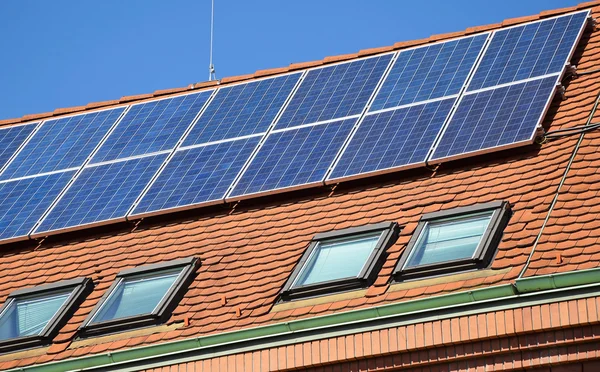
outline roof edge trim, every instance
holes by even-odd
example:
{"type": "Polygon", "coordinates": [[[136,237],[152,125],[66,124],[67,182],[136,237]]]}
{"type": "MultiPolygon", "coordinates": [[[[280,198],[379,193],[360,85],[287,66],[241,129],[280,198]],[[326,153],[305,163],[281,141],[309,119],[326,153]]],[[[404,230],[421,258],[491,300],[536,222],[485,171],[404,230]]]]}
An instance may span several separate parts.
{"type": "Polygon", "coordinates": [[[169,355],[176,358],[175,354],[210,347],[215,347],[233,343],[302,332],[339,326],[351,323],[359,323],[367,321],[383,320],[390,317],[416,315],[425,311],[433,311],[450,307],[463,307],[480,303],[485,306],[492,302],[534,294],[539,295],[552,292],[578,289],[600,283],[600,268],[517,279],[515,283],[489,287],[402,302],[303,319],[252,328],[145,346],[71,359],[17,368],[10,371],[39,371],[48,372],[53,371],[78,370],[90,368],[115,367],[119,364],[161,357],[169,355]]]}

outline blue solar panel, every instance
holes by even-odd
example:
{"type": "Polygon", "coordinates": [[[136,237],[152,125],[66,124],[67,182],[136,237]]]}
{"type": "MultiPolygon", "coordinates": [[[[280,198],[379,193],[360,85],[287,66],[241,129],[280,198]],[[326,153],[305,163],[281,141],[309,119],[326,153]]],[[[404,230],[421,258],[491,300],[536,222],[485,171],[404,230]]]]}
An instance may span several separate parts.
{"type": "Polygon", "coordinates": [[[81,166],[122,113],[125,107],[118,108],[46,121],[23,148],[0,176],[0,180],[22,177],[81,166]]]}
{"type": "Polygon", "coordinates": [[[532,141],[538,124],[555,89],[557,82],[557,76],[549,77],[465,95],[459,104],[433,155],[433,159],[438,159],[526,141],[532,141]]]}
{"type": "Polygon", "coordinates": [[[392,58],[391,53],[381,56],[358,60],[348,63],[338,64],[323,68],[309,70],[307,74],[277,123],[276,129],[286,128],[359,114],[362,112],[392,58]]]}
{"type": "Polygon", "coordinates": [[[167,209],[194,205],[205,202],[223,199],[228,189],[232,184],[235,178],[258,144],[261,137],[252,137],[244,139],[225,142],[178,151],[165,168],[133,211],[132,215],[167,209]]]}
{"type": "Polygon", "coordinates": [[[166,154],[157,155],[104,164],[86,168],[82,172],[42,222],[34,233],[40,233],[77,226],[97,223],[124,217],[166,158],[166,154]]]}
{"type": "Polygon", "coordinates": [[[237,196],[244,195],[320,182],[324,179],[325,175],[348,136],[357,119],[346,119],[329,123],[278,132],[272,132],[258,152],[248,168],[243,174],[230,196],[237,196]]]}
{"type": "Polygon", "coordinates": [[[204,91],[195,94],[191,94],[137,105],[133,105],[101,147],[92,160],[92,163],[96,163],[173,149],[186,130],[191,124],[210,96],[213,91],[204,91]]]}
{"type": "Polygon", "coordinates": [[[74,175],[76,171],[68,171],[52,174],[0,183],[0,240],[5,240],[28,235],[30,231],[74,175]]]}
{"type": "Polygon", "coordinates": [[[369,110],[374,111],[452,95],[459,93],[467,78],[489,34],[482,34],[474,36],[407,50],[399,53],[398,57],[369,110]]]}
{"type": "Polygon", "coordinates": [[[0,129],[0,169],[2,169],[39,123],[31,123],[33,124],[22,125],[5,128],[0,129]]]}
{"type": "Polygon", "coordinates": [[[561,72],[568,61],[574,44],[577,40],[581,30],[585,23],[589,12],[586,11],[549,19],[542,21],[496,31],[469,85],[469,91],[543,75],[561,72]]]}
{"type": "Polygon", "coordinates": [[[226,139],[261,133],[266,131],[285,102],[300,77],[300,73],[296,73],[232,86],[219,89],[217,93],[185,140],[183,146],[206,143],[226,139]]]}
{"type": "Polygon", "coordinates": [[[338,162],[329,179],[343,178],[365,173],[400,167],[418,163],[424,163],[431,147],[438,133],[445,121],[456,99],[451,98],[443,100],[367,115],[361,123],[356,133],[338,162]]]}

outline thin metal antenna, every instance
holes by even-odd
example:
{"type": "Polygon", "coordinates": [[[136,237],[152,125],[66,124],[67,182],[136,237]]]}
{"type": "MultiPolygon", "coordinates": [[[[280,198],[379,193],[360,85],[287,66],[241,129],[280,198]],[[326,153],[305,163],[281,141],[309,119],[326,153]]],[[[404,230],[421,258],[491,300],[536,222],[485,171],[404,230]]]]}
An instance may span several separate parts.
{"type": "Polygon", "coordinates": [[[211,22],[210,37],[210,41],[209,74],[209,81],[216,80],[216,74],[215,69],[213,63],[213,45],[214,23],[214,0],[211,0],[211,22]]]}

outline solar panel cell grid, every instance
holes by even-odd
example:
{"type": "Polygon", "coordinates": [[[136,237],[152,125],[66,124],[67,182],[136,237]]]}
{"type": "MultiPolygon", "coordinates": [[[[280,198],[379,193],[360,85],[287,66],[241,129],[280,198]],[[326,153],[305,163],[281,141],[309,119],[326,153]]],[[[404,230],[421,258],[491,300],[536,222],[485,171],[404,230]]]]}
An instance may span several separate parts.
{"type": "Polygon", "coordinates": [[[424,163],[431,147],[438,133],[446,119],[456,99],[452,98],[443,100],[367,115],[362,122],[328,179],[344,178],[356,175],[415,164],[424,163]]]}
{"type": "Polygon", "coordinates": [[[167,209],[194,205],[205,202],[223,199],[227,191],[237,175],[258,144],[261,137],[249,138],[182,150],[178,151],[170,161],[134,210],[132,215],[167,209]]]}
{"type": "Polygon", "coordinates": [[[468,87],[469,91],[517,81],[544,75],[562,72],[570,56],[573,45],[577,40],[581,30],[585,23],[589,12],[579,12],[538,22],[496,31],[468,87]]]}
{"type": "Polygon", "coordinates": [[[457,94],[459,93],[479,55],[489,34],[482,34],[474,36],[407,50],[400,52],[390,72],[386,78],[369,111],[374,111],[457,94]]]}
{"type": "Polygon", "coordinates": [[[327,67],[309,70],[281,117],[276,124],[276,129],[280,129],[355,115],[362,112],[388,66],[393,54],[387,54],[381,56],[358,60],[348,63],[337,64],[327,67]]]}
{"type": "Polygon", "coordinates": [[[63,172],[11,181],[0,183],[0,240],[5,240],[20,237],[27,236],[36,223],[75,174],[75,170],[63,172]]]}
{"type": "Polygon", "coordinates": [[[160,100],[132,106],[93,158],[92,163],[96,163],[146,154],[173,149],[196,117],[210,96],[213,91],[205,91],[194,94],[179,96],[173,98],[160,100]]]}
{"type": "Polygon", "coordinates": [[[433,155],[433,159],[439,159],[496,147],[527,141],[532,141],[538,124],[555,89],[557,82],[557,76],[549,77],[465,95],[459,104],[433,155]]]}
{"type": "Polygon", "coordinates": [[[36,127],[40,123],[33,123],[31,124],[16,126],[0,129],[0,169],[4,167],[6,164],[36,127]]]}
{"type": "Polygon", "coordinates": [[[268,137],[230,195],[235,196],[257,193],[321,182],[349,134],[357,119],[346,119],[329,123],[272,133],[268,137]]]}
{"type": "Polygon", "coordinates": [[[38,174],[81,166],[100,142],[105,135],[118,119],[125,108],[118,108],[46,121],[42,125],[0,176],[2,180],[38,174]]]}
{"type": "Polygon", "coordinates": [[[215,96],[185,140],[183,146],[188,146],[244,136],[265,132],[270,126],[283,105],[286,101],[301,75],[300,73],[296,73],[274,78],[260,80],[219,89],[215,96]]]}
{"type": "Polygon", "coordinates": [[[157,155],[116,162],[85,168],[42,222],[34,233],[39,233],[122,218],[124,217],[166,158],[166,154],[157,155]]]}

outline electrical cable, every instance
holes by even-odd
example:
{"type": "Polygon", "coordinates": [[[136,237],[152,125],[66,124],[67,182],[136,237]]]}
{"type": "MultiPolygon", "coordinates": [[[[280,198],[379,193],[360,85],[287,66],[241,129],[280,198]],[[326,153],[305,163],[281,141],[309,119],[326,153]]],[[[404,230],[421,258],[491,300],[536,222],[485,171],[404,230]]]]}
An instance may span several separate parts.
{"type": "Polygon", "coordinates": [[[552,139],[585,133],[600,128],[600,123],[595,123],[597,124],[592,124],[588,126],[584,125],[571,128],[566,128],[553,131],[547,133],[543,136],[545,140],[552,139]]]}

